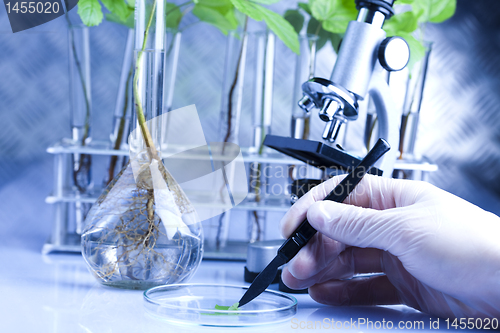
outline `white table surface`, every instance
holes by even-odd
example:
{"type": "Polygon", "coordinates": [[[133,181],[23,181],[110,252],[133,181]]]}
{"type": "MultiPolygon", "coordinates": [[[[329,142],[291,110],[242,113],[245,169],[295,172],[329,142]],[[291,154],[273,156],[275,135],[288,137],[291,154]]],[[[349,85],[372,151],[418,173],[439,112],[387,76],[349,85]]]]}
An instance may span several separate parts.
{"type": "MultiPolygon", "coordinates": [[[[407,322],[423,321],[426,329],[418,329],[419,332],[434,331],[429,329],[429,321],[437,319],[404,306],[378,307],[332,307],[318,304],[306,294],[294,295],[298,300],[298,311],[294,319],[278,324],[248,328],[221,328],[190,326],[177,326],[151,316],[145,311],[142,291],[136,291],[117,289],[100,285],[92,276],[80,255],[60,255],[55,254],[43,256],[38,252],[29,249],[0,247],[0,332],[66,333],[77,332],[95,333],[160,332],[198,332],[202,331],[221,332],[243,331],[265,333],[308,331],[307,325],[316,324],[316,331],[322,326],[322,331],[332,330],[320,324],[325,322],[330,324],[332,319],[336,321],[355,321],[361,318],[375,322],[384,320],[393,322],[395,327],[401,321],[407,322]]],[[[212,283],[236,285],[249,285],[243,281],[244,262],[203,261],[195,275],[190,281],[194,283],[212,283]]],[[[359,325],[354,328],[334,331],[365,332],[384,330],[370,329],[359,325]]],[[[439,324],[442,331],[447,325],[442,319],[439,324]]],[[[276,284],[271,289],[277,289],[276,284]]]]}

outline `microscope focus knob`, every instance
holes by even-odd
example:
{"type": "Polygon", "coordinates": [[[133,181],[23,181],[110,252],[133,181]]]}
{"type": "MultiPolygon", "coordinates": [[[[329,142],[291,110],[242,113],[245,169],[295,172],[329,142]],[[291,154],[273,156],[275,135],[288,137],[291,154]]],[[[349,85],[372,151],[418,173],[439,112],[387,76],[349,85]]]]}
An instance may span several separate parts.
{"type": "Polygon", "coordinates": [[[305,95],[303,95],[303,96],[298,102],[299,107],[307,113],[308,113],[315,107],[315,103],[314,102],[309,96],[305,95]]]}
{"type": "Polygon", "coordinates": [[[392,36],[394,37],[389,37],[383,40],[379,47],[378,52],[378,57],[381,64],[387,71],[397,71],[401,70],[407,66],[410,56],[410,50],[408,45],[406,41],[401,37],[397,36],[392,36]]]}

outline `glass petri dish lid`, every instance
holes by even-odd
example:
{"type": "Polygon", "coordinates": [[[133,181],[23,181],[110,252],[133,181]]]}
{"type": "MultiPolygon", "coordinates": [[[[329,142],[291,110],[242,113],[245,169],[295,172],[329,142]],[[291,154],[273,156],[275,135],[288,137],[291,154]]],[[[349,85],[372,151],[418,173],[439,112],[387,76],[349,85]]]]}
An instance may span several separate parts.
{"type": "Polygon", "coordinates": [[[250,326],[270,324],[286,321],[295,315],[297,311],[297,300],[292,296],[272,290],[266,290],[259,296],[236,311],[215,309],[215,305],[224,306],[230,306],[237,302],[243,295],[249,287],[212,284],[174,284],[155,287],[144,292],[145,306],[148,312],[163,319],[173,323],[187,325],[226,326],[250,326]]]}

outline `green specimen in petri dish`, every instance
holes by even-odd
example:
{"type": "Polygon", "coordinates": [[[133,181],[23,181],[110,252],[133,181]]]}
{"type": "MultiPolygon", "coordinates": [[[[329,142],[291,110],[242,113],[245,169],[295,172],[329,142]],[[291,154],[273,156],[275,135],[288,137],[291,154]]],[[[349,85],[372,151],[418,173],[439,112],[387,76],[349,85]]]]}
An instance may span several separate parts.
{"type": "MultiPolygon", "coordinates": [[[[237,302],[230,306],[221,306],[216,304],[214,308],[216,310],[232,311],[236,311],[238,310],[239,302],[237,302]]],[[[202,313],[202,315],[213,315],[217,316],[222,315],[235,315],[239,314],[237,312],[233,313],[224,313],[216,312],[214,313],[202,313]]]]}
{"type": "Polygon", "coordinates": [[[239,302],[237,302],[230,306],[221,306],[216,304],[215,307],[216,310],[225,310],[234,311],[238,310],[239,302]]]}

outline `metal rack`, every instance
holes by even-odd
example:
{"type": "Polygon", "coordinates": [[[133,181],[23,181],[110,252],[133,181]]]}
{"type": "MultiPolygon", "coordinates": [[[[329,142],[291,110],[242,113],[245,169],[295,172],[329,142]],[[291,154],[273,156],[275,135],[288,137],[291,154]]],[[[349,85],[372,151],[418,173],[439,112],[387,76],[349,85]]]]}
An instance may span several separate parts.
{"type": "MultiPolygon", "coordinates": [[[[111,150],[107,141],[93,141],[87,146],[75,145],[71,139],[64,139],[47,148],[47,152],[54,155],[54,185],[53,192],[46,197],[45,202],[53,205],[54,217],[51,235],[42,248],[42,253],[46,254],[52,252],[80,252],[80,235],[70,229],[70,206],[80,203],[94,203],[100,195],[103,189],[95,186],[89,193],[82,194],[72,187],[69,180],[71,171],[70,163],[72,154],[83,154],[109,156],[115,155],[120,156],[128,156],[128,150],[111,150]]],[[[289,195],[267,195],[259,202],[255,201],[254,195],[249,194],[245,200],[235,208],[239,210],[253,211],[286,212],[291,205],[289,195]]],[[[245,162],[288,165],[305,165],[305,163],[269,149],[260,156],[254,148],[241,148],[242,155],[245,162]]],[[[204,257],[210,259],[244,260],[246,256],[246,242],[228,241],[223,251],[217,250],[210,246],[206,247],[204,257]]],[[[412,179],[426,180],[429,172],[437,171],[437,166],[424,158],[417,160],[397,160],[395,169],[399,170],[412,171],[412,179]]],[[[226,208],[222,206],[218,207],[212,204],[209,197],[196,194],[202,200],[199,204],[208,208],[226,208]]],[[[181,152],[183,147],[177,147],[181,152]]],[[[189,196],[190,192],[185,192],[189,196]]]]}

